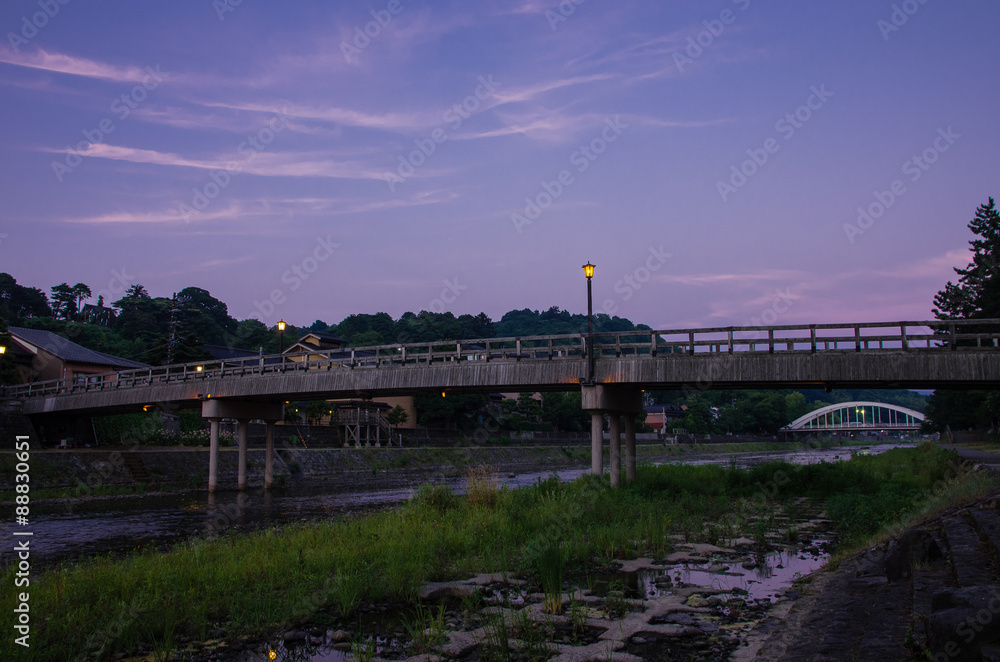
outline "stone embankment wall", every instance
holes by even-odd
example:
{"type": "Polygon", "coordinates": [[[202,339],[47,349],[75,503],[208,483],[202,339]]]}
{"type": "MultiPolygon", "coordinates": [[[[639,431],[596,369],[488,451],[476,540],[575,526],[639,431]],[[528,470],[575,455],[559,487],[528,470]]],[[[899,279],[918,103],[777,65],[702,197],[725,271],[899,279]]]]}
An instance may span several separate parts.
{"type": "MultiPolygon", "coordinates": [[[[434,475],[459,475],[476,466],[487,466],[499,472],[518,470],[539,471],[586,465],[589,460],[589,448],[546,446],[541,447],[459,448],[326,448],[320,449],[284,448],[279,446],[276,450],[274,473],[277,484],[291,485],[319,480],[349,479],[360,474],[422,472],[434,475]]],[[[86,449],[31,451],[31,474],[34,488],[49,488],[129,484],[144,482],[165,486],[197,489],[206,488],[209,456],[208,448],[151,450],[146,447],[139,451],[86,449]],[[135,459],[142,463],[136,469],[135,459]],[[137,477],[144,469],[147,475],[137,477]]],[[[238,466],[237,448],[223,448],[219,455],[219,486],[224,489],[236,486],[238,466]]],[[[251,487],[262,485],[265,458],[263,449],[249,449],[248,454],[248,481],[251,487]]],[[[14,453],[0,453],[0,489],[9,489],[13,472],[14,453]]]]}

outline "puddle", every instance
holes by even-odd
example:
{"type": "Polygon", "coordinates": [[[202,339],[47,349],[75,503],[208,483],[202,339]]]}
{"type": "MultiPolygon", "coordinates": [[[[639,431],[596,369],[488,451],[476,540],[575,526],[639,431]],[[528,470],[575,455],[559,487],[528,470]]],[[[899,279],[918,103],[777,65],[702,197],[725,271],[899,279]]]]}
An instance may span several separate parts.
{"type": "Polygon", "coordinates": [[[589,585],[594,595],[605,597],[615,582],[623,582],[625,591],[625,597],[631,599],[649,599],[668,595],[679,582],[685,586],[702,586],[713,589],[720,593],[731,593],[735,591],[756,601],[775,602],[794,581],[815,572],[827,562],[830,555],[822,551],[828,541],[818,539],[801,549],[792,551],[784,550],[772,552],[765,557],[764,563],[753,569],[743,568],[743,556],[734,560],[714,560],[704,563],[680,563],[635,572],[592,576],[589,585]],[[664,576],[670,579],[669,585],[663,581],[664,576]]]}

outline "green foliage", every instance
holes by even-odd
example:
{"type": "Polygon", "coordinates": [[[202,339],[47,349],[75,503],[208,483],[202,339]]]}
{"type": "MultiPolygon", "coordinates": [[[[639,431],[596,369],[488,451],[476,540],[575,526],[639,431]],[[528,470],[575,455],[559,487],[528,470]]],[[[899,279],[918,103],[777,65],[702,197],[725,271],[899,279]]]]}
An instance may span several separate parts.
{"type": "Polygon", "coordinates": [[[385,420],[390,426],[395,427],[406,423],[409,417],[407,411],[400,405],[398,404],[385,415],[385,420]]]}
{"type": "Polygon", "coordinates": [[[419,425],[426,427],[449,427],[452,423],[460,429],[467,430],[475,427],[489,402],[489,396],[478,394],[449,394],[445,397],[437,396],[419,396],[414,399],[419,425]]]}

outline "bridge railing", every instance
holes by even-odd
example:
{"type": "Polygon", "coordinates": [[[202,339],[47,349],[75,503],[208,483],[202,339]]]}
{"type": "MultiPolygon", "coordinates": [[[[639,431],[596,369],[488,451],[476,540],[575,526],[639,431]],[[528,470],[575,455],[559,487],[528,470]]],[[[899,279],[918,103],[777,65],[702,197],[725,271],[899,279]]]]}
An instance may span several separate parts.
{"type": "MultiPolygon", "coordinates": [[[[147,387],[155,385],[258,376],[297,371],[443,365],[465,362],[582,360],[588,355],[586,334],[557,335],[398,344],[197,362],[46,381],[6,387],[2,394],[9,398],[45,397],[85,392],[147,387]]],[[[695,329],[640,330],[597,333],[594,337],[594,359],[617,357],[665,357],[673,355],[708,355],[769,352],[969,351],[1000,347],[1000,319],[981,320],[923,321],[841,324],[786,325],[765,327],[722,327],[695,329]]]]}

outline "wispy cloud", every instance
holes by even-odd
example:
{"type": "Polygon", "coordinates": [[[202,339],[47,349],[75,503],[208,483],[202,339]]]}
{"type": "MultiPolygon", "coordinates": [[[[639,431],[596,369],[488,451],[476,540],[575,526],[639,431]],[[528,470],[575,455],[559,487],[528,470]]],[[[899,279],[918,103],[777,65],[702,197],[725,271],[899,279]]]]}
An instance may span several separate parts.
{"type": "MultiPolygon", "coordinates": [[[[50,53],[42,48],[32,52],[13,53],[5,49],[0,49],[0,61],[13,65],[65,74],[118,82],[127,82],[138,83],[149,79],[150,73],[145,67],[131,66],[121,67],[79,57],[58,53],[50,53]]],[[[157,71],[157,75],[164,76],[161,72],[157,71]]]]}
{"type": "Polygon", "coordinates": [[[704,274],[677,275],[673,274],[660,274],[653,277],[657,282],[696,286],[701,286],[725,283],[743,283],[753,281],[796,282],[802,277],[801,272],[778,269],[769,269],[757,272],[704,274]]]}
{"type": "MultiPolygon", "coordinates": [[[[163,166],[196,168],[208,170],[235,169],[241,173],[272,177],[312,177],[354,179],[383,179],[383,172],[355,162],[337,161],[322,153],[296,152],[253,152],[250,158],[236,158],[232,155],[211,159],[193,159],[170,153],[104,144],[91,144],[84,150],[79,152],[80,156],[163,166]]],[[[65,150],[54,150],[58,153],[65,153],[65,150]]]]}

